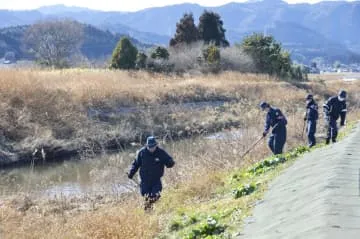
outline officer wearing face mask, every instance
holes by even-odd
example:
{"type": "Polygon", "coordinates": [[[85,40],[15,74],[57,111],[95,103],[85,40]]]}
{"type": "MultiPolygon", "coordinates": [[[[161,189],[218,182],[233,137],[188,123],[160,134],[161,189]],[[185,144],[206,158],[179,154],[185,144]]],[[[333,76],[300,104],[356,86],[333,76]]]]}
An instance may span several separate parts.
{"type": "Polygon", "coordinates": [[[339,117],[341,118],[340,125],[340,126],[344,126],[345,124],[346,114],[347,110],[346,101],[347,94],[345,90],[341,90],[337,96],[330,97],[327,101],[323,106],[324,113],[325,117],[325,122],[327,126],[328,130],[327,131],[327,135],[326,144],[330,144],[330,138],[334,144],[336,142],[337,134],[338,134],[337,121],[339,117]]]}

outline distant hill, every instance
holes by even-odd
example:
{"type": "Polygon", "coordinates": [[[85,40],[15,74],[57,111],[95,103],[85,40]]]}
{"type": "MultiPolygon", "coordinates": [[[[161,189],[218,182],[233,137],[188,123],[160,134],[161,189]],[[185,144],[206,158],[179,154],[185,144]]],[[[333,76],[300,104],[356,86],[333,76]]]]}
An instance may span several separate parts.
{"type": "MultiPolygon", "coordinates": [[[[260,29],[264,30],[268,26],[270,26],[279,21],[284,22],[297,23],[303,27],[308,28],[321,34],[325,37],[343,43],[347,41],[356,43],[360,36],[360,2],[340,2],[336,1],[328,2],[323,2],[316,4],[288,4],[280,0],[264,0],[264,1],[237,3],[230,3],[219,7],[207,8],[219,13],[223,18],[226,29],[238,32],[247,32],[260,29]]],[[[196,20],[205,8],[195,4],[181,4],[157,8],[152,8],[132,13],[123,14],[117,17],[116,21],[141,31],[153,32],[159,34],[172,35],[175,30],[175,24],[184,12],[193,12],[196,20]]]]}
{"type": "Polygon", "coordinates": [[[126,13],[118,12],[105,12],[93,10],[85,8],[73,7],[67,7],[63,5],[54,5],[39,8],[39,9],[31,11],[16,11],[0,10],[0,28],[24,25],[30,25],[42,20],[61,19],[72,19],[85,24],[89,24],[99,28],[105,31],[108,30],[115,34],[128,35],[144,43],[151,44],[156,44],[167,45],[170,39],[170,36],[163,35],[145,31],[144,32],[137,30],[118,22],[116,19],[121,15],[126,13]]]}
{"type": "Polygon", "coordinates": [[[71,6],[66,6],[62,4],[56,4],[58,5],[54,5],[44,6],[37,9],[40,13],[47,15],[59,14],[68,13],[76,13],[87,12],[91,12],[92,10],[88,8],[79,7],[71,6]]]}
{"type": "MultiPolygon", "coordinates": [[[[83,24],[84,34],[84,41],[81,47],[81,53],[85,56],[90,59],[94,59],[101,58],[111,55],[117,43],[121,37],[126,36],[121,34],[114,34],[109,31],[104,31],[87,24],[83,24]]],[[[24,49],[22,40],[26,31],[29,27],[29,25],[24,25],[26,26],[21,26],[4,28],[0,29],[0,58],[8,51],[13,51],[16,55],[16,59],[28,59],[32,57],[24,49]]],[[[144,49],[152,47],[152,45],[143,43],[134,38],[130,38],[133,44],[134,44],[140,49],[144,49]]]]}
{"type": "Polygon", "coordinates": [[[351,51],[343,44],[330,40],[319,33],[308,28],[303,27],[299,24],[286,22],[277,22],[272,26],[267,28],[267,33],[276,36],[277,40],[283,43],[284,48],[289,49],[292,55],[293,59],[299,62],[306,62],[306,58],[311,60],[320,56],[326,61],[335,62],[333,61],[350,62],[360,62],[360,54],[355,53],[351,51]]]}
{"type": "Polygon", "coordinates": [[[101,24],[97,25],[100,29],[107,30],[115,34],[121,33],[122,34],[130,36],[144,43],[151,44],[158,44],[167,46],[169,44],[170,38],[170,37],[165,35],[161,35],[149,32],[142,32],[129,27],[120,23],[114,23],[105,21],[101,24]]]}
{"type": "Polygon", "coordinates": [[[35,22],[43,19],[44,18],[43,14],[38,11],[35,10],[31,11],[18,11],[0,10],[0,28],[8,27],[12,26],[25,25],[33,24],[35,22]]]}
{"type": "Polygon", "coordinates": [[[252,1],[241,3],[230,3],[222,6],[206,8],[197,4],[188,3],[147,9],[135,12],[106,12],[80,8],[67,7],[62,5],[50,6],[32,11],[0,11],[0,26],[9,26],[30,24],[38,20],[52,18],[71,18],[83,23],[90,24],[113,33],[126,34],[149,44],[162,44],[167,45],[168,41],[175,31],[176,23],[185,12],[193,12],[196,21],[205,8],[220,14],[224,22],[227,36],[231,43],[240,42],[245,35],[254,32],[262,32],[273,34],[275,38],[281,41],[283,45],[306,61],[316,57],[324,57],[329,60],[336,59],[348,60],[357,59],[356,55],[360,53],[360,5],[360,1],[351,2],[331,1],[314,4],[289,4],[280,0],[263,0],[261,1],[252,1]]]}

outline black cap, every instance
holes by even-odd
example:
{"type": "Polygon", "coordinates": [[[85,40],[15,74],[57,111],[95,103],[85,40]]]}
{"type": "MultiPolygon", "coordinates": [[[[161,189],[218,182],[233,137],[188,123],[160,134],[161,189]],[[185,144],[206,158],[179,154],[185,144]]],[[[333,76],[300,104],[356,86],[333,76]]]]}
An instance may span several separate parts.
{"type": "Polygon", "coordinates": [[[338,97],[345,98],[347,97],[347,92],[344,90],[340,90],[338,95],[340,96],[338,97]]]}
{"type": "Polygon", "coordinates": [[[155,147],[157,144],[156,140],[154,136],[149,136],[147,139],[146,147],[147,146],[150,148],[155,147]]]}
{"type": "Polygon", "coordinates": [[[306,100],[310,100],[313,99],[313,95],[312,94],[309,94],[306,96],[306,100]]]}
{"type": "Polygon", "coordinates": [[[267,102],[263,101],[262,101],[259,106],[260,106],[261,109],[264,109],[270,106],[267,102]]]}

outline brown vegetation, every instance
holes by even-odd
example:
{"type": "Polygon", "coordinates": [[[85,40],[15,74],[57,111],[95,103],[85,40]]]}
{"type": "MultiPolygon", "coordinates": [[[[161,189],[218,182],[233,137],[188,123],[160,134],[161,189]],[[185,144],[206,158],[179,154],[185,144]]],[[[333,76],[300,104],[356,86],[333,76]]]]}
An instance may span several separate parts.
{"type": "MultiPolygon", "coordinates": [[[[234,125],[241,129],[242,137],[237,139],[210,140],[198,137],[176,142],[167,137],[163,145],[174,157],[177,162],[176,168],[167,171],[164,181],[165,191],[162,199],[151,214],[144,214],[140,206],[139,195],[131,193],[125,196],[113,195],[95,195],[84,198],[68,198],[60,197],[55,200],[21,197],[19,192],[16,196],[16,200],[6,200],[0,203],[0,238],[153,238],[166,229],[173,214],[187,205],[198,205],[202,202],[216,199],[216,193],[224,182],[221,176],[230,170],[259,160],[270,154],[265,142],[262,143],[243,160],[239,156],[261,135],[264,115],[257,107],[260,100],[266,100],[282,109],[289,120],[287,150],[305,142],[301,137],[301,130],[303,126],[304,96],[309,92],[314,94],[320,105],[329,96],[337,93],[338,89],[343,88],[349,91],[349,119],[354,119],[359,116],[360,86],[357,82],[326,81],[322,83],[312,82],[295,85],[278,81],[269,77],[234,73],[224,73],[220,75],[182,78],[140,73],[105,71],[10,71],[3,71],[0,81],[1,100],[0,111],[1,127],[7,140],[9,136],[16,137],[10,141],[23,146],[36,139],[38,142],[83,140],[95,133],[98,138],[125,137],[129,140],[134,140],[133,135],[143,131],[158,133],[189,131],[199,134],[227,128],[231,134],[234,125]],[[110,122],[87,119],[86,110],[88,106],[115,108],[121,106],[133,106],[142,107],[140,113],[119,118],[110,122]],[[217,107],[194,110],[183,110],[180,103],[164,107],[163,104],[224,99],[227,103],[217,107]],[[62,125],[72,128],[72,133],[63,133],[67,136],[56,137],[56,129],[62,125]],[[152,110],[146,110],[146,106],[150,106],[152,110]]],[[[112,180],[117,175],[123,177],[124,158],[114,155],[103,158],[108,165],[101,175],[108,173],[109,177],[104,176],[102,180],[112,180]]],[[[320,122],[319,135],[324,133],[320,122]]],[[[129,164],[131,159],[127,156],[125,163],[129,164]]],[[[102,183],[100,175],[96,180],[102,183]]]]}

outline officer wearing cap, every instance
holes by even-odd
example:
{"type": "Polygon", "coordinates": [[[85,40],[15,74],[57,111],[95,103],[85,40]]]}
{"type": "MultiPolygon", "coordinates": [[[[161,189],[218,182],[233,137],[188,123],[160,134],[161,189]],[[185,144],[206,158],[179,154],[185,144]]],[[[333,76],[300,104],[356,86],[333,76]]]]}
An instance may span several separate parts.
{"type": "Polygon", "coordinates": [[[309,94],[306,98],[306,111],[304,119],[307,123],[306,131],[307,133],[308,139],[308,143],[309,147],[312,147],[316,145],[316,140],[315,136],[317,123],[318,117],[318,106],[313,97],[313,95],[309,94]]]}
{"type": "Polygon", "coordinates": [[[141,178],[140,187],[141,195],[145,197],[145,209],[150,209],[153,203],[157,201],[160,197],[160,193],[162,189],[161,177],[163,176],[165,166],[169,168],[173,167],[175,163],[172,157],[164,150],[159,147],[157,142],[154,136],[147,137],[146,145],[138,151],[136,158],[132,164],[131,168],[128,174],[128,178],[131,180],[140,167],[140,180],[141,178]]]}
{"type": "Polygon", "coordinates": [[[346,115],[347,109],[346,101],[347,93],[345,90],[340,90],[337,96],[330,97],[323,106],[323,108],[325,119],[325,123],[327,127],[327,133],[326,144],[329,144],[331,139],[334,144],[336,140],[338,134],[337,121],[339,117],[341,118],[340,122],[340,126],[344,126],[345,124],[346,115]]]}
{"type": "Polygon", "coordinates": [[[271,127],[272,129],[271,136],[269,137],[268,144],[269,147],[274,154],[275,155],[282,154],[283,152],[283,148],[285,144],[286,140],[286,131],[287,120],[286,118],[280,110],[280,109],[270,106],[271,105],[264,101],[260,103],[260,107],[263,111],[267,111],[266,119],[264,129],[263,136],[265,137],[269,132],[271,127]]]}

